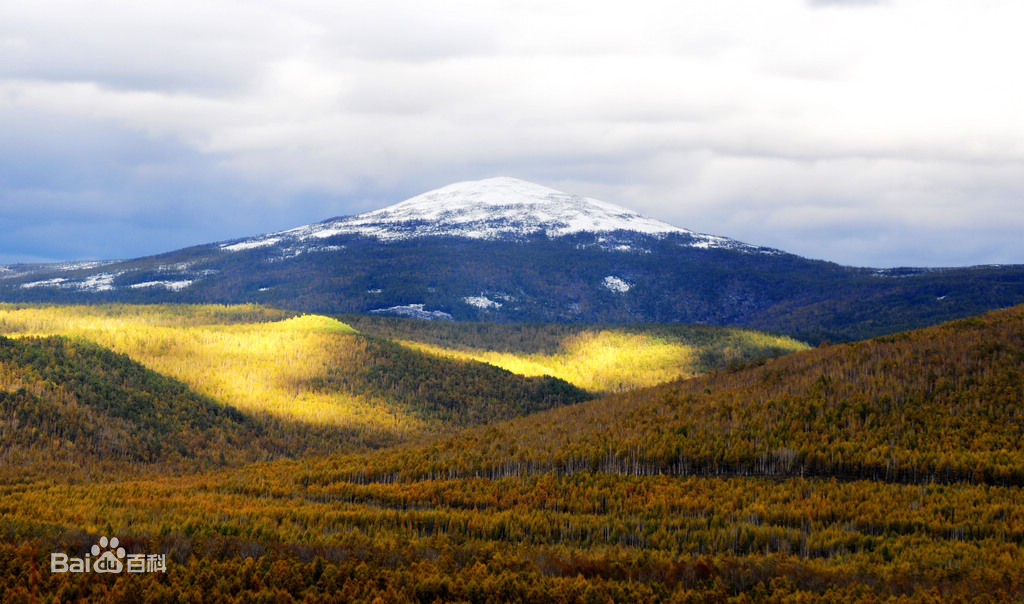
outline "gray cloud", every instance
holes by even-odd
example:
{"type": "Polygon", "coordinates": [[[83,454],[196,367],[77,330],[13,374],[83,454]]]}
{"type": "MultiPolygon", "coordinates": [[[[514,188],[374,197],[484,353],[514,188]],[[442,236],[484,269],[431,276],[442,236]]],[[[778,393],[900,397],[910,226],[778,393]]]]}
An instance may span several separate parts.
{"type": "MultiPolygon", "coordinates": [[[[169,3],[158,0],[132,7],[110,1],[52,8],[19,2],[0,5],[0,226],[9,234],[0,245],[0,263],[15,258],[123,257],[268,231],[381,206],[452,181],[507,174],[620,203],[683,226],[852,264],[951,264],[1022,261],[1017,201],[1024,191],[1023,87],[1011,58],[1024,53],[1015,25],[1024,15],[1017,2],[994,2],[986,13],[912,0],[886,3],[886,11],[819,11],[806,4],[737,0],[709,5],[651,2],[625,10],[619,3],[554,6],[550,3],[386,2],[169,3]]],[[[875,2],[811,2],[817,7],[875,2]]]]}

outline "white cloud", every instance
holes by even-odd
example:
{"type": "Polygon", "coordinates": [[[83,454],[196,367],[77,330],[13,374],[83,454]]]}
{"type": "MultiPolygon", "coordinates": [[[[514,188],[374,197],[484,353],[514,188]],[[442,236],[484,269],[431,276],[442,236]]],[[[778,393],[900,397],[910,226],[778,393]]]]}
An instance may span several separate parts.
{"type": "MultiPolygon", "coordinates": [[[[131,132],[154,147],[179,148],[159,165],[132,165],[130,173],[189,174],[185,164],[173,165],[178,155],[206,163],[204,179],[240,187],[235,195],[280,208],[299,207],[310,195],[334,197],[333,215],[389,203],[450,181],[507,173],[622,203],[684,226],[852,263],[904,263],[908,246],[875,238],[860,262],[853,240],[842,256],[830,256],[845,224],[904,229],[908,240],[948,261],[948,244],[941,215],[983,238],[995,225],[986,216],[1006,217],[1024,189],[1020,170],[1024,157],[1024,80],[1016,76],[1016,58],[1024,54],[1024,42],[1014,29],[1024,18],[1024,6],[1005,0],[976,5],[947,1],[832,2],[733,0],[711,3],[410,2],[399,0],[373,3],[289,2],[8,3],[0,7],[0,48],[8,59],[0,69],[0,126],[10,126],[26,115],[88,124],[87,131],[131,132]]],[[[123,173],[96,159],[88,173],[60,184],[100,195],[123,173]]],[[[189,202],[198,214],[223,195],[199,182],[189,202]]],[[[1020,257],[1024,248],[1007,240],[999,261],[1020,257]]],[[[23,163],[54,161],[52,154],[16,158],[23,163]]],[[[983,261],[994,253],[987,251],[965,261],[983,261]]],[[[0,181],[9,192],[25,183],[0,181]]],[[[23,141],[34,134],[22,126],[23,141]]]]}

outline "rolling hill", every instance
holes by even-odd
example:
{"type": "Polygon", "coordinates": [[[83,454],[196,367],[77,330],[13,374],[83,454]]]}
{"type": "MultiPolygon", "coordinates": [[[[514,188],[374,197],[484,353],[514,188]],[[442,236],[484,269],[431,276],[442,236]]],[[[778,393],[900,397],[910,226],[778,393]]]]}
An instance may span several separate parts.
{"type": "MultiPolygon", "coordinates": [[[[154,372],[125,357],[90,343],[57,337],[11,339],[0,336],[0,459],[0,482],[21,482],[48,476],[62,476],[83,480],[91,474],[111,479],[145,467],[159,471],[179,471],[223,466],[313,450],[326,451],[312,438],[288,443],[289,430],[284,426],[265,423],[189,390],[185,385],[154,372]]],[[[340,429],[328,436],[339,438],[340,429]]]]}
{"type": "Polygon", "coordinates": [[[976,317],[856,343],[822,347],[646,389],[641,389],[484,428],[431,444],[432,457],[415,450],[352,467],[356,475],[381,464],[382,474],[398,473],[411,479],[429,478],[438,467],[447,475],[517,475],[522,472],[608,472],[629,474],[819,476],[904,482],[973,482],[1024,486],[1024,305],[976,317]]]}
{"type": "MultiPolygon", "coordinates": [[[[136,360],[153,371],[179,380],[200,395],[270,426],[288,426],[295,446],[283,448],[284,453],[299,454],[311,448],[321,452],[379,447],[408,438],[444,432],[455,427],[496,420],[583,400],[590,395],[563,381],[548,377],[523,377],[484,363],[444,359],[414,351],[383,339],[363,337],[348,326],[327,317],[295,314],[253,306],[120,306],[0,307],[0,334],[11,336],[65,336],[86,340],[136,360]]],[[[56,360],[53,365],[65,373],[54,382],[56,388],[88,371],[86,366],[62,367],[56,360]]]]}
{"type": "MultiPolygon", "coordinates": [[[[374,449],[412,439],[431,438],[465,426],[502,420],[593,398],[585,389],[539,370],[528,376],[487,363],[488,346],[504,349],[517,340],[522,348],[522,329],[480,324],[491,331],[485,342],[469,337],[474,326],[406,320],[356,316],[362,333],[330,317],[294,313],[252,305],[234,306],[44,306],[0,305],[0,333],[15,360],[5,366],[7,429],[0,434],[13,474],[57,454],[70,465],[79,453],[107,450],[92,440],[106,423],[112,424],[108,436],[133,454],[122,459],[133,464],[179,465],[194,457],[198,466],[206,465],[209,456],[220,464],[320,453],[374,449]],[[475,352],[455,355],[444,349],[395,342],[397,325],[409,339],[446,329],[449,336],[476,344],[475,352]],[[230,421],[211,437],[194,428],[190,408],[202,409],[211,404],[230,421]],[[149,377],[109,377],[111,363],[149,377]],[[140,417],[126,419],[103,406],[123,401],[117,409],[139,411],[140,417]],[[85,440],[64,439],[66,430],[85,440]],[[46,359],[40,366],[24,365],[32,360],[46,359]],[[128,383],[155,384],[152,388],[132,386],[128,383]],[[79,391],[95,379],[103,383],[79,391]],[[211,450],[230,450],[228,457],[211,450]]],[[[644,335],[607,340],[600,354],[623,361],[606,366],[600,376],[616,383],[652,382],[696,369],[682,361],[706,361],[708,368],[723,368],[738,358],[762,358],[802,347],[798,342],[716,327],[682,328],[661,328],[675,337],[669,346],[656,328],[644,335]],[[647,366],[633,361],[645,358],[657,361],[647,366]]],[[[567,327],[533,327],[535,342],[584,342],[567,327]]],[[[594,355],[560,357],[560,369],[572,379],[585,377],[594,355]]],[[[121,458],[89,455],[95,461],[121,458]]]]}
{"type": "MultiPolygon", "coordinates": [[[[155,370],[184,381],[197,391],[241,409],[317,424],[343,424],[357,415],[384,425],[415,422],[415,414],[447,414],[444,421],[460,425],[485,420],[474,415],[487,406],[494,408],[523,398],[511,391],[494,390],[487,405],[466,389],[473,383],[510,383],[509,373],[532,378],[556,377],[593,392],[634,388],[807,348],[795,340],[747,330],[709,326],[608,326],[596,329],[570,325],[506,325],[428,321],[377,316],[345,315],[338,320],[257,306],[133,305],[45,306],[0,304],[0,335],[74,336],[84,338],[128,355],[155,370]],[[409,414],[394,407],[400,401],[406,411],[415,408],[415,397],[435,406],[409,414]],[[387,417],[373,417],[371,408],[392,408],[387,417]],[[453,379],[463,386],[444,384],[453,379]]],[[[557,380],[532,379],[520,381],[532,389],[558,391],[557,380]]]]}
{"type": "Polygon", "coordinates": [[[683,377],[691,377],[708,371],[806,349],[807,345],[787,337],[744,329],[702,325],[675,325],[587,326],[576,324],[501,324],[437,321],[368,315],[343,315],[342,319],[362,332],[392,339],[418,350],[445,357],[485,362],[522,375],[548,375],[560,378],[595,393],[609,393],[651,386],[683,377]]]}

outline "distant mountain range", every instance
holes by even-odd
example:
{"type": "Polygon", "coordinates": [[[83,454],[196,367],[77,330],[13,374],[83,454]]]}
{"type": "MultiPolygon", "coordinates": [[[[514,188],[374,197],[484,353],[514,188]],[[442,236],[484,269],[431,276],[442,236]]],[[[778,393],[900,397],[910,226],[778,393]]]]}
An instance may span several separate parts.
{"type": "Polygon", "coordinates": [[[874,269],[847,267],[672,226],[614,205],[511,178],[494,178],[450,185],[379,210],[251,238],[208,244],[135,260],[0,267],[0,300],[11,302],[254,302],[319,313],[377,313],[431,319],[498,322],[685,323],[736,324],[787,333],[813,341],[854,339],[913,328],[1024,302],[1024,265],[936,269],[874,269]]]}

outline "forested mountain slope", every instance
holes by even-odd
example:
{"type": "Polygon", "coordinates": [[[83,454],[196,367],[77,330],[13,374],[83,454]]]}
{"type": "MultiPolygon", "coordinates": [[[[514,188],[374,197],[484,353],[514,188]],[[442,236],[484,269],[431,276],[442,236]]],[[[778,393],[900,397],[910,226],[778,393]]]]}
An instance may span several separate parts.
{"type": "Polygon", "coordinates": [[[741,368],[618,395],[481,429],[433,444],[429,450],[410,450],[347,466],[353,479],[365,472],[368,480],[394,475],[413,478],[483,474],[495,477],[537,472],[603,471],[632,474],[829,476],[915,482],[964,480],[995,484],[1024,484],[1024,305],[930,328],[856,343],[822,347],[741,368]]]}
{"type": "Polygon", "coordinates": [[[57,337],[11,339],[0,336],[0,466],[0,481],[23,481],[35,476],[85,477],[91,474],[112,477],[125,474],[127,469],[146,472],[195,470],[312,451],[326,452],[325,439],[342,437],[342,430],[309,431],[308,438],[298,438],[296,427],[252,417],[189,390],[184,384],[142,367],[124,355],[111,352],[92,343],[57,337]]]}

